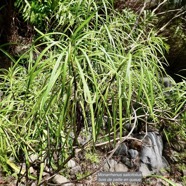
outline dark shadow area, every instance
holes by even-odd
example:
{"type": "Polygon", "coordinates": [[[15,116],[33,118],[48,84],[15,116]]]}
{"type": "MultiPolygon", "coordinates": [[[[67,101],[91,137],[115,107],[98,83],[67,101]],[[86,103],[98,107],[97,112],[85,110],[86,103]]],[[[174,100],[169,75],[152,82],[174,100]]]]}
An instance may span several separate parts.
{"type": "Polygon", "coordinates": [[[176,82],[181,82],[185,77],[186,79],[186,56],[177,56],[176,58],[168,57],[167,59],[170,65],[171,66],[165,67],[165,68],[167,72],[176,82]]]}

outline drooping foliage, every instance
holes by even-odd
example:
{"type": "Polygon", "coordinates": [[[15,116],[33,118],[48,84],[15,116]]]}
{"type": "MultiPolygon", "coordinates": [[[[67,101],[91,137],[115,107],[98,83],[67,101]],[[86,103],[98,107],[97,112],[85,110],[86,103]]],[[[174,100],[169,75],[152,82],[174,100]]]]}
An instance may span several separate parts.
{"type": "MultiPolygon", "coordinates": [[[[16,166],[10,163],[9,158],[13,156],[16,161],[26,162],[27,170],[19,173],[30,177],[29,167],[37,166],[37,174],[30,179],[37,179],[39,185],[42,181],[43,170],[50,169],[51,176],[64,168],[69,159],[75,155],[75,148],[83,149],[94,148],[96,143],[114,140],[114,144],[126,134],[126,125],[128,124],[133,127],[139,132],[147,127],[148,123],[158,128],[176,121],[180,127],[185,128],[185,116],[183,112],[186,94],[184,88],[180,88],[172,81],[172,87],[164,88],[160,80],[164,71],[161,63],[167,63],[164,54],[169,48],[164,38],[158,36],[153,24],[158,18],[146,10],[140,16],[129,10],[124,9],[120,12],[113,10],[112,2],[106,1],[80,0],[50,1],[23,1],[17,0],[16,4],[25,19],[35,25],[38,37],[34,40],[28,50],[13,61],[13,66],[0,75],[0,87],[3,92],[0,104],[0,154],[0,163],[4,165],[4,170],[8,172],[8,165],[16,171],[16,166]],[[91,133],[91,138],[87,145],[80,143],[78,138],[91,133]],[[38,161],[32,162],[29,157],[33,154],[38,156],[38,161]],[[174,121],[169,119],[177,117],[174,121]],[[45,27],[48,32],[44,33],[45,27]]],[[[178,86],[186,87],[184,82],[178,86]]],[[[128,134],[132,135],[133,129],[128,134]]]]}

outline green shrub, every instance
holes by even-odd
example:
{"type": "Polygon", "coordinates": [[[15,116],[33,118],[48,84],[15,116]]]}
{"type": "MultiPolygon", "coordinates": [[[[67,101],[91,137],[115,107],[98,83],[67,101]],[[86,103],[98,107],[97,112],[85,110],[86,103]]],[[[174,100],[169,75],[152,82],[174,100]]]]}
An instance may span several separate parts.
{"type": "MultiPolygon", "coordinates": [[[[129,123],[137,126],[139,119],[145,126],[148,121],[161,124],[162,117],[170,117],[179,112],[183,105],[177,104],[173,110],[170,103],[166,102],[162,87],[159,80],[163,71],[162,61],[165,61],[164,56],[164,51],[169,49],[162,38],[158,37],[152,23],[154,19],[151,14],[144,14],[140,21],[149,23],[145,25],[141,24],[136,25],[137,15],[130,11],[124,10],[119,13],[114,11],[111,6],[107,9],[108,2],[104,1],[97,3],[93,1],[66,1],[62,2],[58,1],[58,3],[66,3],[67,13],[61,12],[60,6],[56,5],[56,12],[59,11],[62,17],[55,17],[60,26],[61,31],[56,31],[45,34],[36,29],[40,37],[36,39],[31,48],[17,60],[13,67],[8,70],[7,73],[1,74],[0,87],[4,94],[1,102],[0,119],[1,132],[2,136],[0,144],[0,150],[6,144],[5,154],[9,157],[13,156],[18,161],[25,161],[29,168],[33,163],[28,159],[33,154],[38,154],[37,168],[38,166],[38,185],[41,181],[43,171],[46,166],[51,169],[51,173],[57,172],[63,168],[70,158],[74,156],[75,151],[74,146],[82,147],[78,142],[78,136],[83,128],[92,131],[92,143],[94,146],[100,137],[114,132],[114,136],[109,136],[110,139],[117,138],[118,131],[121,138],[125,129],[125,124],[129,123]],[[19,63],[27,58],[26,67],[19,63]],[[97,11],[99,9],[104,10],[104,16],[97,11]],[[88,6],[90,2],[95,6],[88,6]],[[83,4],[76,5],[78,2],[83,4]],[[64,29],[63,24],[66,25],[64,29]]],[[[45,20],[39,17],[35,18],[35,22],[38,18],[41,22],[45,20]]],[[[26,19],[31,19],[30,14],[28,14],[26,19]]],[[[2,153],[0,160],[5,157],[2,153]]],[[[185,94],[181,95],[185,98],[185,94]]]]}

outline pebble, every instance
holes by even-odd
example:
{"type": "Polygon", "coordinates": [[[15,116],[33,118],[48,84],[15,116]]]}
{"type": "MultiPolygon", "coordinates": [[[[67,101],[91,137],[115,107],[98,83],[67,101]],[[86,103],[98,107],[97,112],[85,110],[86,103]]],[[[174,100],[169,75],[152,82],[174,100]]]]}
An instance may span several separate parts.
{"type": "Polygon", "coordinates": [[[117,165],[117,162],[113,159],[109,159],[111,160],[107,160],[109,161],[105,163],[103,169],[104,167],[104,171],[108,171],[112,172],[116,171],[113,169],[115,169],[115,165],[117,165]]]}
{"type": "Polygon", "coordinates": [[[123,143],[121,144],[120,145],[117,149],[114,154],[114,155],[118,156],[116,155],[127,155],[128,153],[128,147],[123,143]]]}
{"type": "Polygon", "coordinates": [[[150,170],[148,168],[146,164],[142,163],[141,164],[139,170],[140,171],[142,172],[142,176],[144,177],[148,176],[152,174],[150,170]]]}
{"type": "Polygon", "coordinates": [[[84,129],[83,129],[82,133],[79,135],[77,139],[79,144],[83,145],[89,141],[90,139],[91,141],[91,132],[89,132],[84,129]]]}
{"type": "Polygon", "coordinates": [[[50,177],[50,174],[44,171],[42,175],[45,177],[50,177]]]}
{"type": "Polygon", "coordinates": [[[78,165],[76,166],[72,168],[71,167],[70,173],[71,175],[75,175],[79,172],[81,172],[81,166],[78,165]]]}
{"type": "Polygon", "coordinates": [[[30,174],[33,174],[35,172],[33,167],[30,167],[29,170],[30,174]]]}
{"type": "Polygon", "coordinates": [[[52,180],[55,184],[62,184],[66,186],[72,186],[75,184],[69,183],[64,184],[65,182],[69,182],[69,180],[65,177],[61,175],[57,174],[52,180]]]}
{"type": "Polygon", "coordinates": [[[121,158],[121,162],[127,166],[129,168],[133,168],[134,164],[130,159],[125,156],[124,156],[122,157],[121,158]]]}
{"type": "Polygon", "coordinates": [[[34,182],[30,185],[33,186],[37,186],[37,184],[38,183],[34,182]]]}
{"type": "Polygon", "coordinates": [[[32,154],[31,156],[30,154],[29,160],[30,158],[30,162],[32,162],[32,163],[36,161],[38,159],[38,155],[36,154],[32,154]]]}
{"type": "Polygon", "coordinates": [[[131,158],[132,159],[136,159],[139,153],[138,151],[133,149],[129,149],[128,152],[131,158]]]}
{"type": "Polygon", "coordinates": [[[76,166],[76,165],[75,161],[71,159],[70,161],[69,159],[67,166],[68,164],[68,168],[72,168],[76,166]]]}
{"type": "Polygon", "coordinates": [[[115,165],[115,171],[118,172],[127,172],[128,170],[127,166],[121,163],[117,163],[119,164],[115,165]]]}

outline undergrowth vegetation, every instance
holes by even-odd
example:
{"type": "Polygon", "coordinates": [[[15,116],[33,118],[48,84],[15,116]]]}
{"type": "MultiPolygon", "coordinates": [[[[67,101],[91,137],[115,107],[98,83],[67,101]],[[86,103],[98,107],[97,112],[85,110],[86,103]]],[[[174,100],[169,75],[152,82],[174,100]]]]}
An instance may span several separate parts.
{"type": "MultiPolygon", "coordinates": [[[[75,155],[75,147],[87,148],[78,143],[78,138],[83,129],[92,134],[92,138],[88,145],[94,147],[97,142],[103,142],[103,136],[109,135],[109,141],[114,139],[114,143],[121,139],[125,130],[125,125],[129,124],[140,130],[150,123],[156,128],[176,124],[178,133],[185,130],[186,117],[184,108],[186,100],[185,82],[176,85],[172,79],[172,87],[164,88],[161,79],[165,73],[161,63],[167,63],[164,54],[168,49],[164,38],[157,36],[153,23],[157,21],[154,15],[145,11],[139,16],[129,10],[123,10],[117,13],[108,1],[74,1],[63,1],[54,7],[56,13],[47,18],[48,22],[46,26],[49,32],[45,33],[36,27],[37,37],[33,42],[31,47],[14,62],[12,67],[0,74],[0,89],[4,92],[0,104],[0,162],[6,172],[10,172],[10,166],[18,176],[25,175],[30,178],[37,179],[30,175],[28,168],[34,164],[38,169],[38,186],[42,181],[42,175],[45,168],[49,168],[51,174],[59,171],[64,168],[69,159],[75,155]],[[11,157],[17,162],[25,162],[28,169],[20,171],[16,165],[10,161],[11,157]],[[33,154],[37,154],[39,160],[31,162],[29,157],[33,154]]],[[[43,21],[42,17],[36,18],[29,12],[23,16],[27,19],[43,21]]],[[[164,128],[168,140],[172,135],[164,128]]],[[[181,137],[186,138],[183,131],[181,137]]],[[[132,131],[127,135],[132,136],[132,131]]]]}

